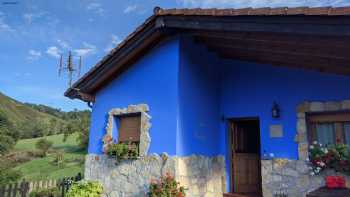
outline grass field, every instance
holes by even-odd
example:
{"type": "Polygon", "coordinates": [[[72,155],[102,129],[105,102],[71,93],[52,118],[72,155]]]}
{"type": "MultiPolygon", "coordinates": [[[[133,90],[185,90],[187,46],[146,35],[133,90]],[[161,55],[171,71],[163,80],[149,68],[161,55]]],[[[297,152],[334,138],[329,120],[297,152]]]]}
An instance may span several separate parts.
{"type": "MultiPolygon", "coordinates": [[[[53,142],[52,150],[46,157],[42,158],[37,158],[25,163],[19,165],[14,168],[19,170],[23,173],[23,177],[27,180],[57,179],[69,176],[74,176],[78,173],[83,171],[85,151],[83,151],[80,149],[76,140],[77,134],[70,135],[64,143],[62,134],[60,135],[56,135],[44,137],[48,140],[53,142]],[[64,154],[64,162],[63,166],[59,166],[55,165],[54,161],[56,157],[56,153],[58,150],[64,154]]],[[[30,139],[22,140],[18,141],[15,147],[15,151],[31,151],[36,150],[35,143],[41,138],[30,139]]]]}

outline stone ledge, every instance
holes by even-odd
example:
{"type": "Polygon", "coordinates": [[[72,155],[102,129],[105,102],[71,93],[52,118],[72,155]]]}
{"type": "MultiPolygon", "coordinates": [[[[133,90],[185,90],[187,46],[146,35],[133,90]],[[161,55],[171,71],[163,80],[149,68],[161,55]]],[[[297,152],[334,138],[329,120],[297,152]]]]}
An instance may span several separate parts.
{"type": "Polygon", "coordinates": [[[350,176],[345,176],[347,175],[337,173],[333,171],[326,171],[321,173],[320,175],[312,176],[309,175],[309,167],[307,162],[299,160],[277,159],[272,160],[261,160],[262,170],[262,184],[264,197],[273,197],[274,192],[280,191],[281,189],[288,192],[288,197],[298,197],[305,196],[307,193],[325,185],[324,180],[325,176],[332,175],[341,175],[347,178],[348,187],[350,187],[350,176]]]}

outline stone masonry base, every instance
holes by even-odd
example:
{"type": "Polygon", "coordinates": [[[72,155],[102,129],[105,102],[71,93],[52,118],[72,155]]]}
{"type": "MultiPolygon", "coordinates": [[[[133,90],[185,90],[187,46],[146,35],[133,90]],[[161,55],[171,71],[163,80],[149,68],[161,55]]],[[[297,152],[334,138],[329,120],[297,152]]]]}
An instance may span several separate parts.
{"type": "Polygon", "coordinates": [[[324,177],[328,175],[341,175],[347,178],[348,188],[350,185],[350,177],[339,174],[332,171],[326,171],[321,173],[320,175],[312,176],[309,175],[310,171],[306,162],[301,160],[295,160],[276,159],[272,160],[262,160],[262,179],[263,197],[273,197],[273,194],[281,190],[286,191],[289,197],[304,197],[307,193],[325,185],[324,177]]]}
{"type": "Polygon", "coordinates": [[[163,174],[169,173],[175,176],[176,180],[180,182],[180,185],[189,189],[186,192],[187,196],[192,197],[221,197],[226,189],[225,170],[225,162],[223,156],[209,157],[195,155],[186,157],[169,157],[165,154],[160,155],[154,154],[147,156],[137,160],[131,160],[123,161],[116,165],[115,160],[104,155],[98,155],[90,154],[86,156],[85,169],[85,178],[88,180],[96,180],[101,182],[104,187],[105,196],[112,197],[143,197],[147,194],[150,181],[155,178],[157,179],[163,174]]]}

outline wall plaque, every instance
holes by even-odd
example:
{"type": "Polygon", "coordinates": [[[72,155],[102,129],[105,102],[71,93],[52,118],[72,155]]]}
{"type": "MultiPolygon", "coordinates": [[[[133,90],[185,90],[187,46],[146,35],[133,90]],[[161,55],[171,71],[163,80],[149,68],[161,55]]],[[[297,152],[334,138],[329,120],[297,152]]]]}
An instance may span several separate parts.
{"type": "Polygon", "coordinates": [[[283,126],[281,125],[270,125],[270,138],[282,138],[283,136],[283,126]]]}

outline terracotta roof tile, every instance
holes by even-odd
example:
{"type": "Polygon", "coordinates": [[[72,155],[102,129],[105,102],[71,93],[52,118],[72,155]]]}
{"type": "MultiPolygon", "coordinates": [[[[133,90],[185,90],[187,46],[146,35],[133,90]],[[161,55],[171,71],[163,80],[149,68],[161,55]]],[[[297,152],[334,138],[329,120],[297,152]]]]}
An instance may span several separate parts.
{"type": "Polygon", "coordinates": [[[305,15],[305,14],[307,11],[307,7],[298,7],[294,8],[287,8],[286,11],[286,15],[305,15]]]}
{"type": "Polygon", "coordinates": [[[331,7],[318,7],[316,8],[308,8],[307,13],[305,14],[310,15],[328,15],[331,7]]]}
{"type": "Polygon", "coordinates": [[[262,8],[252,9],[250,10],[249,15],[269,15],[270,13],[271,8],[267,7],[266,8],[262,8]]]}
{"type": "Polygon", "coordinates": [[[269,15],[285,15],[287,11],[287,8],[285,7],[278,7],[280,8],[276,8],[270,9],[270,11],[269,15]]]}
{"type": "Polygon", "coordinates": [[[257,15],[255,16],[264,15],[350,15],[350,7],[338,7],[334,8],[330,7],[311,7],[313,8],[305,7],[299,7],[291,8],[285,7],[273,8],[268,7],[264,8],[251,8],[229,9],[218,9],[214,8],[208,9],[202,9],[198,8],[194,9],[159,9],[154,15],[193,15],[216,16],[235,16],[239,15],[243,16],[250,15],[257,15]]]}
{"type": "Polygon", "coordinates": [[[328,14],[331,15],[350,15],[350,7],[339,7],[337,8],[330,8],[330,10],[328,14]]]}

